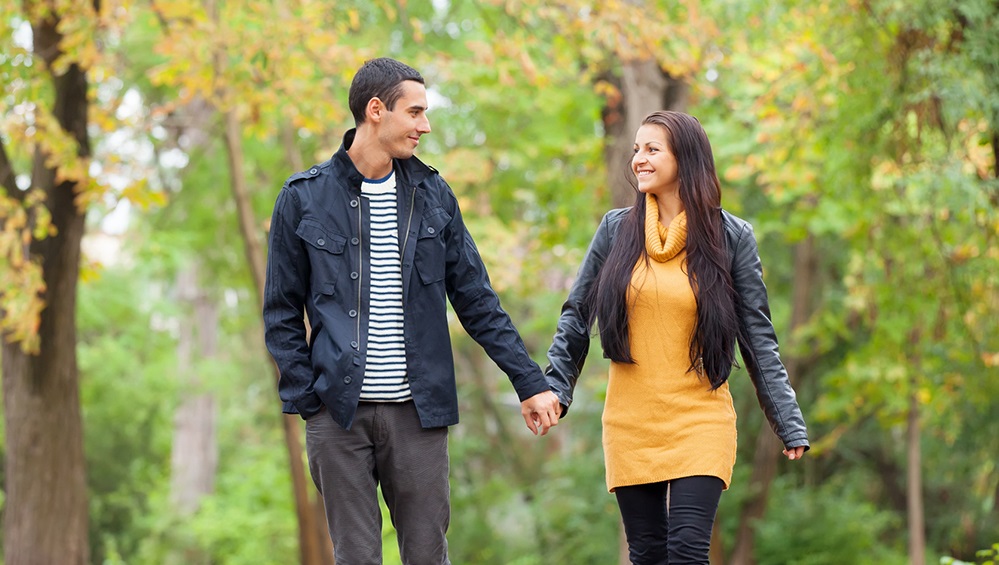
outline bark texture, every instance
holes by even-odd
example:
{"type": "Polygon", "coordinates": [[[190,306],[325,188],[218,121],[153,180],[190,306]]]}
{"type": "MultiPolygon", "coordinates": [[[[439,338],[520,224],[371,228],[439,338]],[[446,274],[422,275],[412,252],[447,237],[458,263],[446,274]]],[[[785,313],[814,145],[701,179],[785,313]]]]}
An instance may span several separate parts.
{"type": "MultiPolygon", "coordinates": [[[[45,565],[52,564],[83,565],[89,562],[87,495],[76,344],[76,302],[82,238],[84,231],[84,215],[76,203],[78,180],[57,180],[57,170],[46,166],[46,155],[39,150],[33,158],[32,189],[44,192],[56,234],[28,244],[28,256],[41,264],[45,288],[42,295],[46,305],[40,317],[38,354],[28,354],[19,344],[3,339],[2,361],[6,454],[5,464],[4,561],[7,565],[45,565]]],[[[76,140],[80,156],[89,156],[87,78],[81,67],[73,63],[63,75],[51,75],[54,93],[52,112],[62,129],[76,140]]],[[[59,19],[54,15],[43,21],[32,22],[34,50],[49,69],[60,54],[59,19]]],[[[8,168],[2,175],[9,178],[14,173],[8,168]]]]}

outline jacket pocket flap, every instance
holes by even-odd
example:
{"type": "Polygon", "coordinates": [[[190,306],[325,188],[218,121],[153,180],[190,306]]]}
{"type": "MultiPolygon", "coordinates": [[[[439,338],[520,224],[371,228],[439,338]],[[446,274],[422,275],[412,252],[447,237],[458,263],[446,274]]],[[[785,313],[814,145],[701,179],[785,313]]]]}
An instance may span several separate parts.
{"type": "Polygon", "coordinates": [[[329,232],[319,224],[308,220],[302,220],[297,228],[296,233],[301,239],[317,249],[336,254],[342,253],[346,243],[346,237],[338,234],[329,232]]]}
{"type": "Polygon", "coordinates": [[[418,239],[430,238],[437,237],[445,228],[452,218],[443,208],[437,208],[430,211],[428,215],[424,215],[420,227],[418,235],[418,239]]]}
{"type": "Polygon", "coordinates": [[[435,283],[444,279],[444,265],[443,261],[434,262],[422,260],[418,257],[415,263],[416,270],[420,277],[424,285],[430,285],[435,283]]]}

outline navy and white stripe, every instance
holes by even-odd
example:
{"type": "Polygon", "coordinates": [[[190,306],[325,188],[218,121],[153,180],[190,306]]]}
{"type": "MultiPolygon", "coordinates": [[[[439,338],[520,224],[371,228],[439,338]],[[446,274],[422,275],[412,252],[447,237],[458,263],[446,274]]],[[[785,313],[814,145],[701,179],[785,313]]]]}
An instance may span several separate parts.
{"type": "Polygon", "coordinates": [[[412,398],[407,376],[404,337],[404,319],[402,295],[402,277],[397,218],[397,197],[394,172],[381,179],[375,180],[365,179],[361,188],[362,194],[368,202],[370,226],[370,289],[366,362],[360,399],[366,401],[389,402],[401,402],[412,398]]]}

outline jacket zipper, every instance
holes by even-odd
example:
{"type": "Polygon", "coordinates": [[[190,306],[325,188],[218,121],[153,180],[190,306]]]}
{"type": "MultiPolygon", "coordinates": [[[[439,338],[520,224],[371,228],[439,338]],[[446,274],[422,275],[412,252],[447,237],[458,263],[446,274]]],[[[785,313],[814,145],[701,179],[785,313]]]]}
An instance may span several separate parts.
{"type": "Polygon", "coordinates": [[[359,345],[361,341],[360,334],[360,328],[362,304],[363,270],[364,261],[363,256],[364,252],[363,229],[363,196],[358,195],[358,238],[359,242],[358,249],[359,258],[358,273],[357,300],[356,333],[356,340],[359,345]]]}
{"type": "MultiPolygon", "coordinates": [[[[411,199],[406,231],[402,248],[400,255],[400,264],[405,256],[405,251],[408,245],[408,243],[415,205],[415,199],[416,187],[414,186],[411,190],[411,199]]],[[[403,302],[404,320],[403,327],[404,347],[407,351],[407,358],[408,356],[408,348],[407,325],[405,321],[405,310],[406,312],[405,303],[408,292],[408,290],[404,285],[403,290],[403,302]]]]}
{"type": "Polygon", "coordinates": [[[415,198],[416,188],[414,187],[411,193],[411,202],[409,212],[409,216],[405,235],[404,240],[401,257],[405,257],[405,253],[408,243],[415,204],[415,198]]]}

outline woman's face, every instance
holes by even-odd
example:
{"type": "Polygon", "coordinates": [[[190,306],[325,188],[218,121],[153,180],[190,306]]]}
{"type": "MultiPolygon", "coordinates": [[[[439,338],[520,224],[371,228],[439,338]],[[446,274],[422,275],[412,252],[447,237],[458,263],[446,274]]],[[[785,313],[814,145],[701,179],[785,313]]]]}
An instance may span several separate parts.
{"type": "Polygon", "coordinates": [[[644,193],[649,193],[660,196],[678,191],[679,185],[678,166],[667,141],[667,133],[664,127],[652,124],[645,124],[640,127],[636,134],[634,153],[632,160],[632,171],[636,176],[639,190],[644,193]]]}

